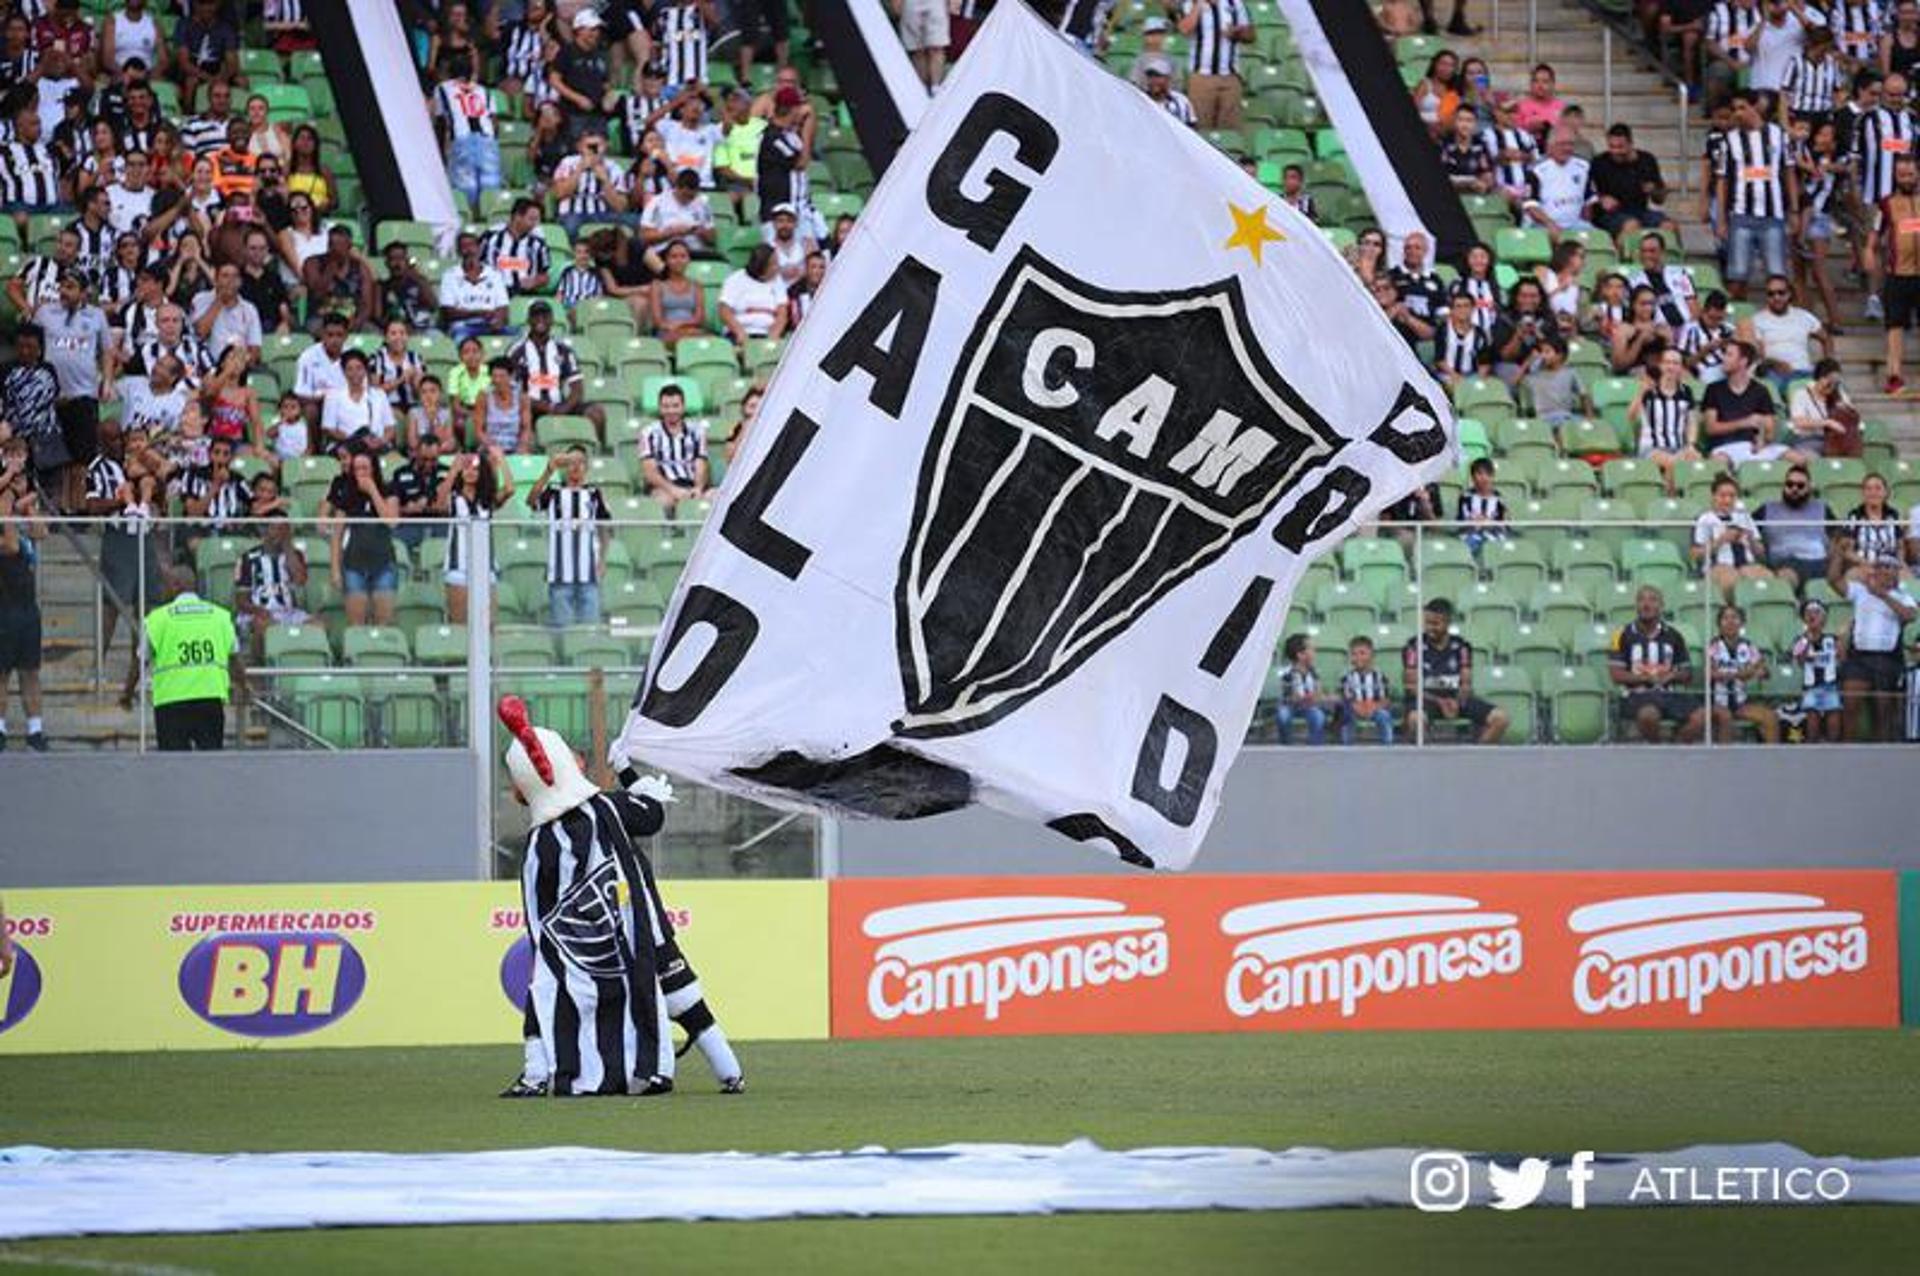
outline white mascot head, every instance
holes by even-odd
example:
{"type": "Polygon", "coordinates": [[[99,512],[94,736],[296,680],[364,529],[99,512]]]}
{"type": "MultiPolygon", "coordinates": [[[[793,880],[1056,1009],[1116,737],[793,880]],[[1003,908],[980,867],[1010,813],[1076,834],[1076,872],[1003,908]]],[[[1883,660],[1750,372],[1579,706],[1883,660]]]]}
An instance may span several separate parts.
{"type": "Polygon", "coordinates": [[[506,753],[506,765],[516,790],[528,805],[531,823],[538,825],[554,820],[591,799],[600,791],[582,772],[572,749],[557,732],[531,725],[524,700],[516,696],[504,696],[498,704],[498,716],[515,738],[506,753]]]}

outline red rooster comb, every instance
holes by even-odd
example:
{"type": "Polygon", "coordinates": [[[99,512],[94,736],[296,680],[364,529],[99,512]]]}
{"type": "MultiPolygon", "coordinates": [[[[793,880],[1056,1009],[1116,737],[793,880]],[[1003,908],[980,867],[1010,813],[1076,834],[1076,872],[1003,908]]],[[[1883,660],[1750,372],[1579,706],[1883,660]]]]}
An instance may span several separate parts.
{"type": "Polygon", "coordinates": [[[530,721],[526,704],[522,698],[508,694],[500,699],[497,709],[499,719],[522,745],[542,781],[551,786],[554,782],[554,772],[551,762],[530,721]]]}

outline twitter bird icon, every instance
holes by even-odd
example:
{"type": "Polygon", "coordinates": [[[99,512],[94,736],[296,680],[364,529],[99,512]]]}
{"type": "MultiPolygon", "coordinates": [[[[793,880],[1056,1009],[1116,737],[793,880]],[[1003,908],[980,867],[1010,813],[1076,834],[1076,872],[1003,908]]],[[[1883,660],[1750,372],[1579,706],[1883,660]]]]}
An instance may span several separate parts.
{"type": "Polygon", "coordinates": [[[1518,1210],[1533,1204],[1544,1190],[1551,1162],[1545,1158],[1529,1157],[1523,1159],[1517,1169],[1509,1170],[1490,1158],[1487,1162],[1489,1182],[1494,1198],[1492,1208],[1504,1211],[1518,1210]]]}

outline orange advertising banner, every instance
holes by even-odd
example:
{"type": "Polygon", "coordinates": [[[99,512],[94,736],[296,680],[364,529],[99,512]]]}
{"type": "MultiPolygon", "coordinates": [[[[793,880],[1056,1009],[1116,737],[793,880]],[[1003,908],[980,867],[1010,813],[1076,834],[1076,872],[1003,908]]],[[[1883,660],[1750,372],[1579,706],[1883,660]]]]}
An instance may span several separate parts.
{"type": "Polygon", "coordinates": [[[835,1037],[1105,1032],[1372,1029],[1895,1027],[1899,1014],[1897,879],[1892,871],[1811,871],[1539,873],[840,880],[831,883],[831,1019],[835,1037]]]}

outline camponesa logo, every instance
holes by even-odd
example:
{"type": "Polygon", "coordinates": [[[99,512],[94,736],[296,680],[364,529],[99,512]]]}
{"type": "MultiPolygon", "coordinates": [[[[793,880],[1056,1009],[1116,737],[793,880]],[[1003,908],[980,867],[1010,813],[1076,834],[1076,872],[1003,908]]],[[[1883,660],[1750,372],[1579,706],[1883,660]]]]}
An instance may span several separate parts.
{"type": "Polygon", "coordinates": [[[218,933],[200,941],[188,952],[179,969],[178,986],[183,999],[198,1016],[221,1030],[252,1037],[292,1036],[315,1031],[347,1015],[362,997],[366,982],[366,965],[351,942],[335,931],[218,933]]]}
{"type": "Polygon", "coordinates": [[[11,971],[0,979],[0,1034],[16,1027],[30,1015],[40,999],[44,983],[39,965],[23,941],[26,936],[43,937],[52,934],[52,919],[42,916],[6,917],[2,923],[14,942],[14,963],[11,971]]]}
{"type": "Polygon", "coordinates": [[[880,941],[867,982],[868,1010],[881,1021],[974,1009],[987,1021],[997,1020],[1007,1003],[1163,976],[1170,965],[1169,941],[1163,917],[1128,913],[1125,905],[1115,900],[1068,896],[1005,896],[957,898],[885,908],[867,915],[862,925],[864,935],[880,941]]]}
{"type": "Polygon", "coordinates": [[[1478,900],[1462,896],[1415,893],[1371,893],[1299,897],[1266,901],[1232,909],[1220,919],[1223,933],[1240,938],[1225,979],[1224,996],[1230,1012],[1243,1019],[1337,1003],[1342,1017],[1352,1017],[1366,998],[1517,973],[1523,962],[1523,939],[1516,914],[1483,910],[1478,900]]]}
{"type": "Polygon", "coordinates": [[[1576,908],[1567,919],[1572,932],[1586,936],[1573,977],[1572,996],[1582,1013],[1595,1015],[1684,1001],[1689,1015],[1700,1015],[1709,999],[1719,994],[1830,977],[1863,970],[1869,961],[1869,939],[1862,912],[1830,908],[1820,896],[1796,893],[1725,891],[1677,893],[1628,897],[1576,908]]]}

